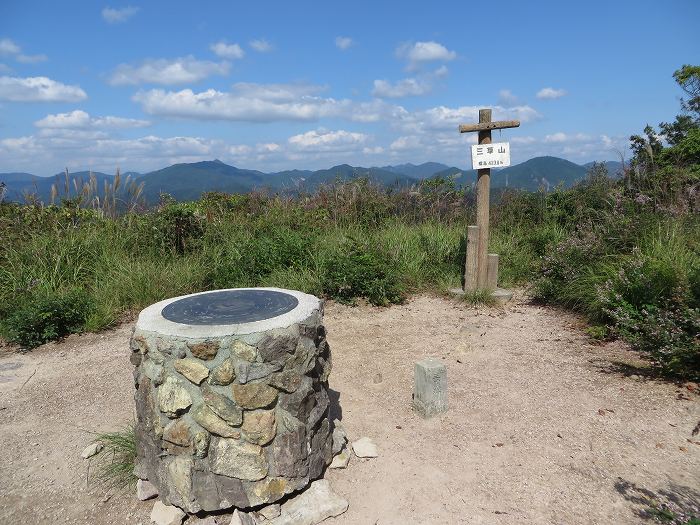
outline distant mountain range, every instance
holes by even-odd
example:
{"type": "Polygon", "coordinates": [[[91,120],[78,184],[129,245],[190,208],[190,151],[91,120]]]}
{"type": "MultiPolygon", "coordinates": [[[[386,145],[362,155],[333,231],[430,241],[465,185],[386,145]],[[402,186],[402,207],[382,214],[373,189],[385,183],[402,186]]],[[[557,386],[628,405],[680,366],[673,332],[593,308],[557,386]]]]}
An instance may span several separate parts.
{"type": "MultiPolygon", "coordinates": [[[[167,193],[181,201],[198,199],[203,192],[214,191],[233,193],[247,193],[256,189],[287,193],[311,192],[324,184],[364,177],[384,186],[404,187],[414,185],[425,179],[440,177],[454,179],[458,186],[474,185],[477,177],[476,170],[465,170],[435,162],[427,162],[419,165],[409,164],[369,168],[355,167],[345,164],[322,170],[292,170],[270,173],[233,167],[217,160],[192,163],[175,164],[165,168],[144,174],[133,172],[124,173],[123,178],[128,176],[138,184],[144,182],[144,195],[148,203],[157,202],[161,193],[167,193]]],[[[585,177],[593,163],[579,165],[558,157],[537,157],[522,163],[492,172],[492,188],[512,188],[535,191],[542,187],[547,191],[559,185],[570,187],[585,177]]],[[[42,202],[50,202],[51,188],[55,183],[59,196],[65,195],[66,180],[63,173],[48,177],[41,177],[26,173],[0,173],[0,182],[4,182],[7,187],[5,200],[23,201],[26,194],[34,194],[42,202]]],[[[88,181],[91,173],[95,177],[98,194],[102,195],[105,182],[111,185],[115,176],[98,172],[81,171],[68,174],[71,194],[75,194],[75,184],[88,181]]],[[[614,177],[618,175],[622,165],[618,162],[606,162],[609,174],[614,177]]]]}

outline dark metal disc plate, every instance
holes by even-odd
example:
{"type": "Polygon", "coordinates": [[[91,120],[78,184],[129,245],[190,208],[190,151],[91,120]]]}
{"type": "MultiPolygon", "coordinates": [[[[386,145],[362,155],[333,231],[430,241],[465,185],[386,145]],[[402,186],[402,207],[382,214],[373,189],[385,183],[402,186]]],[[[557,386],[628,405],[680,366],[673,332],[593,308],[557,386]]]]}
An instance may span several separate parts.
{"type": "Polygon", "coordinates": [[[161,312],[163,317],[173,322],[192,325],[220,325],[245,323],[269,319],[289,312],[298,306],[298,298],[286,293],[267,290],[231,290],[229,291],[216,291],[183,298],[168,305],[161,312]]]}

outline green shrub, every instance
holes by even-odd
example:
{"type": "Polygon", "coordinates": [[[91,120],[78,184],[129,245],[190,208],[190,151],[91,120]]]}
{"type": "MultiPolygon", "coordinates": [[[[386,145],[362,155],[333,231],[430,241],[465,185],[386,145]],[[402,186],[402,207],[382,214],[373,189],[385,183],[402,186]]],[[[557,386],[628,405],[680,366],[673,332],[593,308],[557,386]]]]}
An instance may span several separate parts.
{"type": "Polygon", "coordinates": [[[594,227],[581,229],[556,244],[543,259],[540,274],[535,286],[537,296],[547,301],[562,304],[586,313],[591,321],[606,329],[596,330],[603,337],[611,335],[624,338],[635,349],[649,355],[662,373],[688,378],[700,376],[698,301],[700,256],[692,241],[698,226],[695,220],[671,219],[655,213],[638,217],[637,225],[627,231],[616,222],[619,211],[612,211],[610,216],[604,217],[594,227]],[[636,244],[631,248],[627,248],[631,240],[636,244]]]}
{"type": "Polygon", "coordinates": [[[198,203],[177,203],[168,196],[162,196],[163,204],[150,217],[155,238],[165,253],[173,252],[179,254],[194,250],[199,245],[199,241],[204,231],[204,216],[199,212],[198,203]]]}
{"type": "Polygon", "coordinates": [[[404,289],[392,262],[386,255],[379,251],[369,249],[369,247],[353,239],[348,238],[324,263],[321,280],[321,286],[324,293],[335,300],[348,304],[354,304],[357,298],[361,297],[365,298],[374,305],[387,305],[393,303],[401,303],[404,299],[404,289]]]}
{"type": "Polygon", "coordinates": [[[257,286],[269,280],[268,276],[274,272],[301,268],[306,264],[310,256],[310,244],[313,240],[311,235],[305,235],[291,229],[272,224],[247,232],[238,232],[224,241],[224,248],[217,258],[211,258],[212,267],[210,281],[213,288],[225,288],[239,286],[257,286]]]}
{"type": "Polygon", "coordinates": [[[68,293],[58,295],[32,296],[26,298],[22,304],[7,315],[0,325],[3,336],[10,342],[18,344],[25,348],[33,348],[49,341],[57,339],[69,334],[83,331],[85,322],[93,307],[91,299],[82,291],[76,290],[68,293]]]}
{"type": "Polygon", "coordinates": [[[689,273],[688,277],[689,305],[694,308],[700,308],[700,265],[696,266],[698,267],[692,269],[689,273]]]}
{"type": "Polygon", "coordinates": [[[600,341],[605,340],[609,336],[609,332],[608,328],[604,325],[593,325],[585,329],[588,336],[595,340],[600,341]]]}
{"type": "Polygon", "coordinates": [[[632,344],[634,348],[649,355],[662,372],[691,380],[700,380],[700,309],[687,307],[683,305],[673,304],[663,307],[649,305],[639,311],[624,301],[610,311],[615,323],[614,330],[632,344]]]}
{"type": "Polygon", "coordinates": [[[537,298],[571,307],[587,310],[589,305],[592,301],[595,291],[590,285],[598,279],[596,270],[607,269],[602,265],[606,258],[603,246],[603,241],[597,233],[590,230],[582,229],[576,232],[572,232],[570,236],[551,246],[548,251],[542,259],[538,277],[534,284],[534,293],[537,298]]]}

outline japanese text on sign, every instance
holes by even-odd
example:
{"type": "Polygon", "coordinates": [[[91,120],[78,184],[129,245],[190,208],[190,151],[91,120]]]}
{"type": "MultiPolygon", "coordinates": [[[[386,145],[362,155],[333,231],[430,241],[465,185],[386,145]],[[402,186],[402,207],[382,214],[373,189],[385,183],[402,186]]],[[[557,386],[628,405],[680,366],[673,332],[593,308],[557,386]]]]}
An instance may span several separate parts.
{"type": "Polygon", "coordinates": [[[476,145],[472,145],[472,169],[497,168],[510,166],[510,154],[509,143],[499,143],[476,145]]]}

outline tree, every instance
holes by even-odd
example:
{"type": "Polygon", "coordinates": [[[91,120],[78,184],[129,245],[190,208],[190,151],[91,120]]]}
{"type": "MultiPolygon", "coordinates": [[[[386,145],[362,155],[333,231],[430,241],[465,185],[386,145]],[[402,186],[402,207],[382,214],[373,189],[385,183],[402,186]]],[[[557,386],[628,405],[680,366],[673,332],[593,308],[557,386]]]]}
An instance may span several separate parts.
{"type": "Polygon", "coordinates": [[[682,114],[676,116],[675,120],[670,123],[663,122],[659,124],[660,134],[652,126],[647,125],[644,130],[644,135],[632,135],[630,139],[633,155],[632,164],[636,170],[651,171],[661,158],[665,160],[680,159],[686,162],[694,162],[697,137],[696,130],[700,129],[700,66],[684,65],[673,73],[673,77],[681,89],[688,95],[688,99],[681,99],[682,114]],[[678,148],[678,152],[670,151],[664,147],[664,140],[671,149],[678,148]]]}
{"type": "Polygon", "coordinates": [[[696,125],[700,117],[700,66],[683,65],[682,68],[674,72],[673,77],[686,94],[690,96],[689,100],[681,99],[681,106],[684,111],[695,115],[696,125]]]}
{"type": "Polygon", "coordinates": [[[700,210],[700,108],[700,66],[684,65],[673,73],[673,78],[687,96],[681,99],[681,113],[670,123],[660,122],[658,133],[650,124],[645,127],[643,134],[630,136],[630,144],[633,154],[629,169],[624,170],[627,191],[647,197],[653,201],[654,205],[679,210],[700,210]]]}
{"type": "Polygon", "coordinates": [[[674,122],[670,123],[661,123],[659,126],[666,141],[670,146],[675,146],[681,143],[688,135],[691,130],[696,129],[700,126],[700,66],[696,66],[684,65],[673,73],[673,76],[679,86],[690,98],[688,99],[681,98],[681,109],[685,113],[677,116],[674,122]]]}

